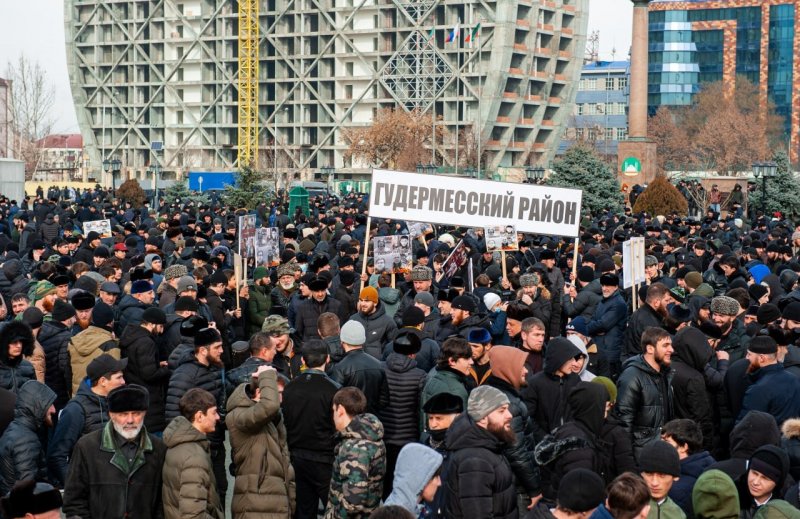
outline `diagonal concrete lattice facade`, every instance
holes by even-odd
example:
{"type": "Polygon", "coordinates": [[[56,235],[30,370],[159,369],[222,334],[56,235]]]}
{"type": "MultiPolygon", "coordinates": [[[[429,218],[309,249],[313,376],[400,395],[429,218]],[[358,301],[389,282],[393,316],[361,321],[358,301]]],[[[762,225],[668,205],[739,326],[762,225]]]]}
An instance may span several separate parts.
{"type": "MultiPolygon", "coordinates": [[[[342,128],[369,125],[376,109],[399,106],[429,112],[438,132],[445,127],[451,135],[468,126],[480,133],[487,169],[548,163],[557,148],[565,121],[571,113],[583,59],[589,0],[264,0],[260,6],[259,142],[265,167],[273,167],[272,150],[277,142],[279,171],[315,171],[324,166],[336,166],[338,178],[368,173],[368,166],[343,160],[342,128]],[[457,23],[461,27],[458,42],[444,42],[457,23]],[[479,23],[482,28],[469,43],[464,40],[479,23]]],[[[98,171],[104,158],[119,156],[125,167],[142,174],[149,164],[158,163],[168,172],[229,169],[237,166],[237,5],[232,0],[65,0],[67,55],[74,101],[91,164],[98,171]],[[163,151],[155,153],[150,150],[152,141],[163,142],[163,151]]],[[[444,161],[453,164],[455,142],[444,142],[444,161]]]]}

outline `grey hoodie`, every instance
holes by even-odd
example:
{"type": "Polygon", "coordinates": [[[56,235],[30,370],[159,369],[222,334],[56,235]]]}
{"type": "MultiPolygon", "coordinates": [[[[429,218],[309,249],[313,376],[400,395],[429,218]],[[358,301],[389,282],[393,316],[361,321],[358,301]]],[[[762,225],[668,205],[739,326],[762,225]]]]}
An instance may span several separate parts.
{"type": "Polygon", "coordinates": [[[401,506],[417,517],[420,511],[419,497],[425,487],[434,476],[440,467],[443,461],[442,455],[427,446],[416,443],[409,443],[402,448],[399,454],[395,468],[392,492],[384,502],[384,506],[393,505],[401,506]]]}

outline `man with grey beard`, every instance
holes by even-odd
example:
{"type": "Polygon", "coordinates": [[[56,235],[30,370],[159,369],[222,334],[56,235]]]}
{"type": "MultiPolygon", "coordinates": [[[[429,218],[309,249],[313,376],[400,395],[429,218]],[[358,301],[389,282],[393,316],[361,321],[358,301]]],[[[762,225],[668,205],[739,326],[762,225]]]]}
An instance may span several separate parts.
{"type": "Polygon", "coordinates": [[[132,384],[115,388],[108,394],[109,422],[101,429],[83,436],[75,446],[65,486],[63,512],[68,517],[76,516],[85,519],[125,518],[136,519],[148,519],[162,517],[161,489],[162,485],[162,469],[167,449],[160,439],[148,433],[144,425],[144,418],[149,405],[149,395],[147,389],[138,385],[132,384]]]}

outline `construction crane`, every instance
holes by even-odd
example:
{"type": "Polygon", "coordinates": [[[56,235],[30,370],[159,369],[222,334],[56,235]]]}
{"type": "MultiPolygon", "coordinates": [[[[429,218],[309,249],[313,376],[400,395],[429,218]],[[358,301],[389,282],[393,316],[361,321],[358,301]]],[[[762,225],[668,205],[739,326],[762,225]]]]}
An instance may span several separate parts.
{"type": "Polygon", "coordinates": [[[259,5],[259,0],[239,0],[238,22],[239,20],[238,43],[239,56],[238,61],[239,68],[238,83],[238,161],[239,167],[251,167],[256,168],[258,164],[258,132],[259,50],[259,27],[258,23],[259,5]]]}

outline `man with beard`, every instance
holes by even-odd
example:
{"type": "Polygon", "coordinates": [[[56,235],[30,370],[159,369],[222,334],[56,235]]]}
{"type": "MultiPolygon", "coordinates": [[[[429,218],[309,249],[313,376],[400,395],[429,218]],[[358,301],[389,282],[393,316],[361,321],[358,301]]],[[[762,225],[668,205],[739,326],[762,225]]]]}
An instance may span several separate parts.
{"type": "Polygon", "coordinates": [[[271,306],[271,313],[274,315],[279,315],[283,317],[287,317],[290,303],[297,288],[295,276],[295,270],[296,264],[286,264],[280,266],[277,271],[278,281],[278,285],[270,292],[271,306]]]}
{"type": "Polygon", "coordinates": [[[94,308],[96,300],[94,296],[87,292],[81,291],[72,296],[71,303],[76,312],[76,321],[72,329],[74,335],[84,330],[90,325],[92,310],[94,308]]]}
{"type": "Polygon", "coordinates": [[[469,369],[469,376],[472,380],[473,385],[477,387],[485,383],[492,373],[490,362],[490,352],[492,348],[492,338],[488,330],[481,328],[473,328],[468,331],[466,337],[472,351],[473,366],[469,369]]]}
{"type": "Polygon", "coordinates": [[[623,361],[640,353],[641,336],[647,327],[662,327],[664,318],[668,315],[667,304],[670,300],[669,289],[662,283],[654,283],[648,287],[645,303],[634,312],[631,316],[624,334],[622,357],[623,361]]]}
{"type": "Polygon", "coordinates": [[[45,475],[45,467],[41,441],[43,430],[54,425],[56,393],[43,384],[33,379],[23,384],[17,395],[14,413],[14,418],[0,439],[0,490],[0,494],[6,495],[17,481],[28,479],[43,480],[45,475]]]}
{"type": "Polygon", "coordinates": [[[411,272],[411,278],[413,287],[405,293],[400,302],[394,317],[397,327],[402,326],[402,315],[406,308],[414,305],[415,296],[421,292],[429,292],[433,295],[435,300],[438,293],[438,288],[433,283],[433,270],[429,267],[421,265],[416,265],[411,272]]]}
{"type": "Polygon", "coordinates": [[[113,390],[108,394],[109,421],[103,428],[86,435],[79,440],[74,450],[65,487],[63,512],[68,517],[76,516],[88,519],[123,517],[134,519],[146,519],[162,517],[161,489],[162,485],[162,470],[167,449],[160,439],[148,433],[144,425],[144,418],[149,405],[149,396],[145,388],[135,385],[126,385],[113,390]]]}
{"type": "Polygon", "coordinates": [[[486,315],[481,315],[477,314],[477,305],[474,298],[468,295],[459,295],[451,302],[450,315],[451,319],[450,326],[441,326],[439,330],[437,340],[443,341],[452,334],[458,334],[467,329],[476,327],[487,328],[489,323],[486,315]]]}
{"type": "Polygon", "coordinates": [[[753,383],[746,390],[737,422],[743,419],[746,414],[752,410],[762,411],[771,414],[775,419],[779,426],[787,419],[800,415],[800,379],[785,371],[783,364],[778,361],[777,353],[778,349],[776,341],[768,336],[758,335],[749,342],[746,358],[750,362],[747,371],[753,383]]]}
{"type": "Polygon", "coordinates": [[[184,356],[172,374],[169,380],[166,399],[165,416],[167,422],[180,415],[180,400],[189,389],[198,387],[211,393],[217,401],[221,420],[215,432],[209,435],[211,457],[218,491],[221,501],[224,502],[227,488],[227,477],[225,469],[225,460],[226,452],[224,442],[225,435],[223,422],[225,406],[225,387],[221,371],[222,367],[223,342],[220,334],[215,328],[205,328],[196,332],[194,339],[194,347],[193,354],[184,356]]]}
{"type": "Polygon", "coordinates": [[[467,413],[460,415],[452,424],[445,439],[446,447],[451,453],[444,485],[444,516],[455,519],[467,517],[482,517],[505,518],[518,516],[517,494],[513,472],[503,453],[507,446],[514,444],[516,439],[511,425],[512,415],[509,409],[509,399],[502,391],[490,386],[480,386],[470,393],[467,405],[467,413]]]}
{"type": "Polygon", "coordinates": [[[527,367],[525,363],[526,353],[510,346],[495,346],[490,353],[491,375],[485,384],[502,391],[510,403],[508,409],[512,417],[510,425],[516,439],[509,443],[503,453],[514,473],[517,483],[518,505],[520,510],[531,509],[541,497],[541,491],[538,467],[534,459],[534,447],[533,428],[529,419],[527,408],[519,392],[521,387],[526,386],[527,367]]]}
{"type": "Polygon", "coordinates": [[[363,350],[377,359],[383,359],[383,346],[391,341],[397,329],[395,322],[385,311],[385,306],[380,302],[378,292],[373,286],[366,286],[360,290],[357,306],[358,312],[349,319],[362,323],[365,329],[367,339],[363,350]]]}
{"type": "Polygon", "coordinates": [[[716,348],[717,351],[726,351],[729,355],[729,362],[732,364],[736,361],[744,357],[747,350],[747,344],[750,339],[745,332],[744,326],[740,320],[736,319],[741,310],[739,303],[735,299],[725,296],[720,296],[712,298],[710,308],[712,320],[722,330],[722,336],[716,348]]]}
{"type": "Polygon", "coordinates": [[[618,380],[618,396],[615,412],[629,434],[637,459],[643,447],[651,441],[660,438],[661,427],[673,418],[673,394],[671,388],[672,371],[670,367],[673,350],[671,337],[668,332],[660,328],[651,327],[644,331],[641,341],[643,353],[629,359],[623,366],[623,370],[618,380]]]}
{"type": "Polygon", "coordinates": [[[46,314],[50,314],[53,308],[56,298],[56,287],[48,281],[42,280],[35,284],[32,289],[32,303],[44,313],[46,314]]]}

